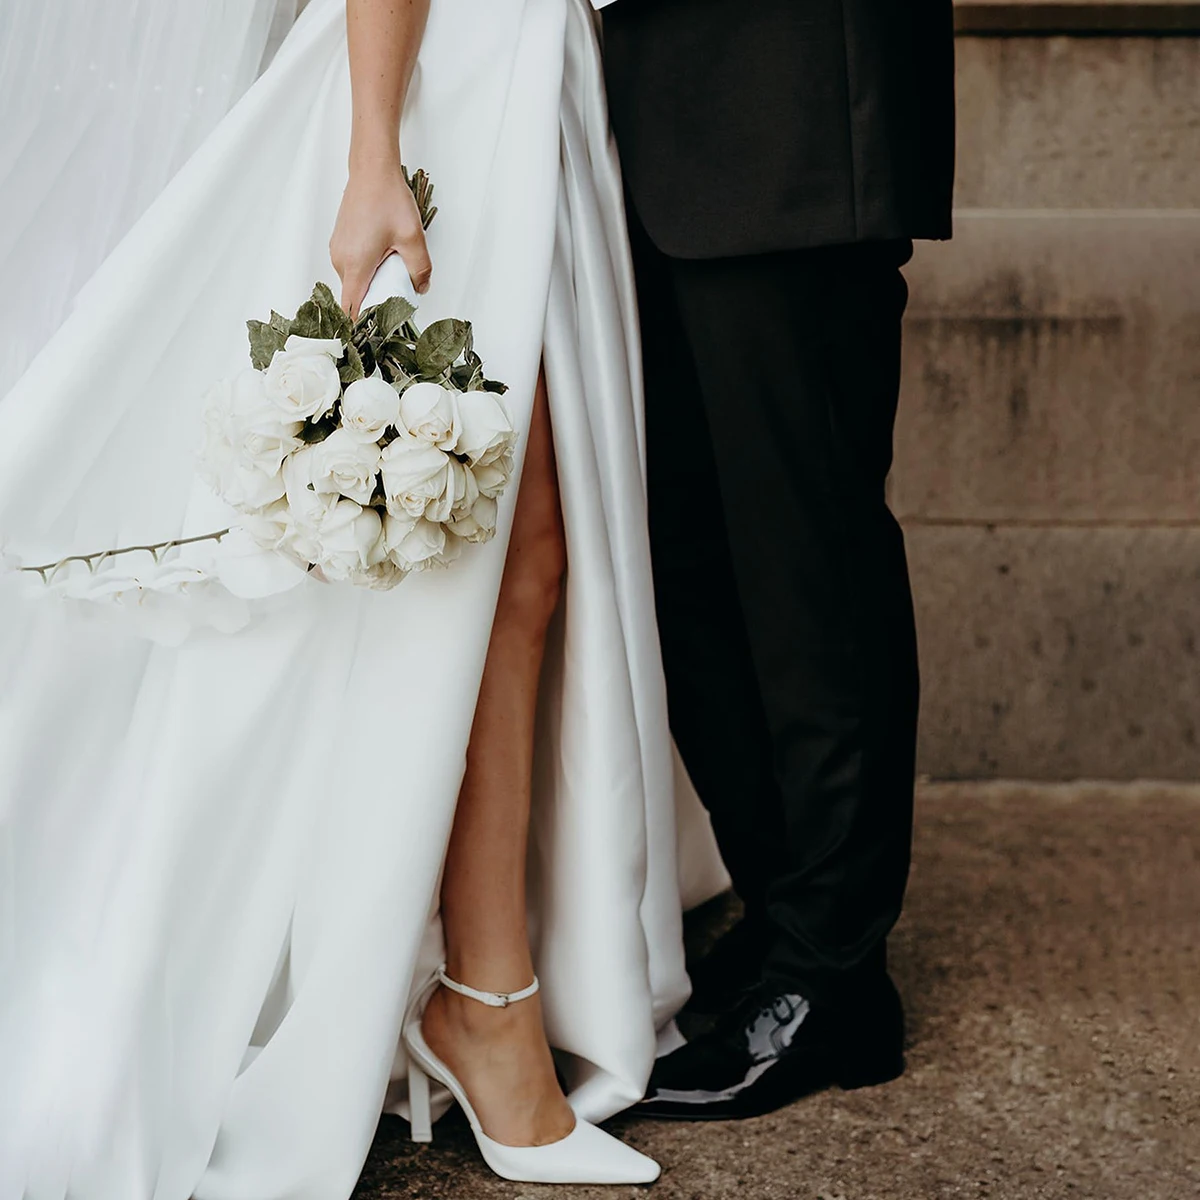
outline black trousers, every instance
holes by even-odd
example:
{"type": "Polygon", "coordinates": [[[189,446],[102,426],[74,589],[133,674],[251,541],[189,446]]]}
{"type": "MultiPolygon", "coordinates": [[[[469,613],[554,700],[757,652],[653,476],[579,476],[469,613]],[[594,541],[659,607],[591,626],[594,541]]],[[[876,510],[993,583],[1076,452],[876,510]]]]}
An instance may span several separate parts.
{"type": "Polygon", "coordinates": [[[630,212],[644,338],[650,515],[656,594],[673,734],[713,824],[723,854],[749,918],[763,923],[768,939],[767,977],[801,985],[812,999],[834,999],[885,966],[885,938],[899,914],[909,869],[918,691],[916,640],[903,536],[884,500],[899,383],[901,322],[908,294],[900,269],[911,255],[911,242],[876,242],[717,260],[677,260],[658,252],[630,212]]]}

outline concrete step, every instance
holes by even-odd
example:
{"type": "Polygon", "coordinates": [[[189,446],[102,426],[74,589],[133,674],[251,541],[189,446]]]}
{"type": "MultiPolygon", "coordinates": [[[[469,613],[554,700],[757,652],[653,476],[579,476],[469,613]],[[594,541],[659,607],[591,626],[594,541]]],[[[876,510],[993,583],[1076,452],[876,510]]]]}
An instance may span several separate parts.
{"type": "Polygon", "coordinates": [[[1191,208],[1200,203],[1200,36],[1024,36],[1004,37],[960,36],[957,41],[958,133],[957,203],[962,207],[1049,208],[1191,208]]]}
{"type": "Polygon", "coordinates": [[[907,530],[924,675],[919,770],[938,778],[1107,779],[1200,779],[1200,528],[1006,528],[967,524],[959,526],[918,525],[907,530]]]}
{"type": "Polygon", "coordinates": [[[1200,33],[1200,4],[1195,0],[1043,0],[955,0],[955,27],[960,34],[995,36],[1045,35],[1050,34],[1090,35],[1112,33],[1164,36],[1200,33]]]}

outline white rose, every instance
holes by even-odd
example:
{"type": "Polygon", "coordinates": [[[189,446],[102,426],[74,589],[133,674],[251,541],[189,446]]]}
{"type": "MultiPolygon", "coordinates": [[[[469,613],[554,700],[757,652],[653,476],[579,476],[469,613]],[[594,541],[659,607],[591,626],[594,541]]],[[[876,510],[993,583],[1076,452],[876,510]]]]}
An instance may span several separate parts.
{"type": "Polygon", "coordinates": [[[322,521],[320,532],[322,553],[317,563],[326,577],[331,580],[346,580],[382,561],[387,553],[383,543],[381,518],[374,509],[364,508],[351,500],[340,499],[322,521]]]}
{"type": "Polygon", "coordinates": [[[481,494],[474,472],[470,467],[463,464],[455,463],[460,467],[462,472],[460,477],[456,471],[455,478],[457,494],[452,510],[447,519],[452,519],[464,516],[472,510],[479,499],[481,494]]]}
{"type": "Polygon", "coordinates": [[[472,508],[463,515],[449,522],[447,527],[451,533],[469,543],[481,544],[491,540],[495,533],[497,521],[498,507],[496,500],[481,495],[472,508]]]}
{"type": "Polygon", "coordinates": [[[289,507],[285,499],[260,512],[244,515],[239,522],[240,528],[225,536],[219,545],[204,543],[185,549],[188,563],[209,571],[233,595],[248,600],[257,600],[289,591],[305,582],[310,563],[291,552],[288,542],[289,507]]]}
{"type": "Polygon", "coordinates": [[[495,499],[504,491],[511,478],[514,468],[513,456],[511,451],[498,459],[486,465],[477,465],[470,469],[481,496],[495,499]]]}
{"type": "Polygon", "coordinates": [[[369,504],[375,489],[381,454],[379,446],[374,442],[362,442],[346,429],[338,429],[323,441],[313,446],[310,469],[315,490],[320,493],[339,493],[363,505],[369,504]]]}
{"type": "Polygon", "coordinates": [[[220,381],[211,388],[204,399],[204,437],[197,467],[201,476],[227,503],[241,509],[255,509],[271,503],[284,494],[279,470],[284,459],[302,444],[297,436],[301,423],[284,421],[266,397],[262,372],[248,369],[231,380],[220,381]]]}
{"type": "Polygon", "coordinates": [[[371,442],[377,441],[386,429],[398,421],[400,414],[400,397],[395,388],[379,375],[354,381],[346,389],[342,400],[341,419],[343,428],[358,439],[371,442]]]}
{"type": "MultiPolygon", "coordinates": [[[[455,476],[452,467],[462,466],[439,449],[397,439],[384,448],[381,457],[381,473],[388,511],[396,518],[414,518],[427,515],[428,510],[445,508],[448,496],[452,508],[455,476]]],[[[465,492],[465,480],[461,485],[465,492]]]]}
{"type": "Polygon", "coordinates": [[[233,379],[232,386],[233,417],[240,436],[239,448],[245,463],[273,476],[280,468],[284,459],[303,444],[298,436],[304,422],[285,420],[268,398],[264,373],[248,368],[233,379]]]}
{"type": "Polygon", "coordinates": [[[350,583],[381,591],[390,590],[404,580],[407,573],[388,558],[365,569],[354,572],[349,577],[350,583]]]}
{"type": "Polygon", "coordinates": [[[459,437],[454,447],[455,452],[466,456],[472,465],[489,465],[509,453],[515,444],[516,435],[506,406],[496,394],[480,390],[459,394],[458,405],[461,427],[459,437]]]}
{"type": "Polygon", "coordinates": [[[447,451],[452,450],[459,437],[460,427],[458,400],[461,394],[431,382],[419,382],[408,387],[400,396],[399,429],[412,440],[447,451]]]}
{"type": "Polygon", "coordinates": [[[248,368],[228,382],[226,413],[235,446],[241,454],[245,464],[274,475],[287,455],[302,445],[299,436],[304,422],[284,418],[269,400],[264,372],[248,368]]]}
{"type": "Polygon", "coordinates": [[[336,494],[316,492],[313,482],[313,447],[307,447],[294,454],[285,462],[282,473],[285,485],[288,514],[286,549],[309,564],[318,561],[322,551],[322,530],[325,520],[340,498],[336,494]]]}
{"type": "Polygon", "coordinates": [[[267,397],[285,417],[295,420],[320,419],[329,413],[341,394],[341,383],[336,362],[345,349],[338,339],[308,339],[292,335],[287,339],[284,350],[276,351],[265,373],[267,397]]]}
{"type": "Polygon", "coordinates": [[[447,530],[445,541],[442,552],[431,564],[435,566],[448,566],[459,558],[466,543],[460,538],[447,530]]]}
{"type": "Polygon", "coordinates": [[[424,514],[426,519],[440,523],[447,522],[457,513],[465,512],[478,496],[477,486],[468,468],[456,460],[448,458],[446,486],[441,495],[427,506],[424,514]]]}
{"type": "Polygon", "coordinates": [[[446,548],[447,536],[443,526],[420,518],[413,520],[388,515],[384,524],[384,541],[390,560],[403,571],[422,570],[432,565],[446,548]]]}
{"type": "Polygon", "coordinates": [[[345,344],[339,339],[335,338],[327,339],[311,338],[293,334],[286,339],[284,349],[288,352],[308,355],[323,354],[328,356],[332,361],[337,362],[345,354],[345,344]]]}
{"type": "Polygon", "coordinates": [[[270,550],[276,550],[283,546],[288,533],[290,508],[286,499],[281,498],[270,505],[257,511],[244,513],[239,520],[239,524],[259,547],[270,550]]]}
{"type": "Polygon", "coordinates": [[[287,500],[293,513],[314,510],[318,507],[327,508],[334,502],[327,497],[317,495],[314,487],[310,486],[314,483],[314,446],[309,445],[298,450],[285,461],[282,470],[287,500]]]}

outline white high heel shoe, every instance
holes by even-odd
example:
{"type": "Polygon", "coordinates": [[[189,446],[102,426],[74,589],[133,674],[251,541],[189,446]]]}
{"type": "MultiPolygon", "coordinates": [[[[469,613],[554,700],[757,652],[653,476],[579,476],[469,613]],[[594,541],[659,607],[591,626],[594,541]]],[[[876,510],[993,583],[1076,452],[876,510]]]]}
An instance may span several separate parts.
{"type": "Polygon", "coordinates": [[[533,996],[540,988],[536,977],[531,985],[515,993],[489,993],[470,988],[448,977],[443,966],[416,1002],[403,1033],[409,1056],[408,1077],[413,1142],[432,1142],[432,1128],[429,1079],[434,1079],[446,1087],[465,1113],[481,1153],[490,1169],[502,1178],[515,1182],[565,1184],[638,1184],[655,1182],[661,1171],[656,1162],[589,1123],[577,1118],[573,1131],[558,1142],[532,1147],[511,1146],[497,1142],[486,1135],[461,1083],[427,1045],[421,1030],[421,1018],[427,1001],[439,984],[490,1007],[504,1007],[533,996]]]}

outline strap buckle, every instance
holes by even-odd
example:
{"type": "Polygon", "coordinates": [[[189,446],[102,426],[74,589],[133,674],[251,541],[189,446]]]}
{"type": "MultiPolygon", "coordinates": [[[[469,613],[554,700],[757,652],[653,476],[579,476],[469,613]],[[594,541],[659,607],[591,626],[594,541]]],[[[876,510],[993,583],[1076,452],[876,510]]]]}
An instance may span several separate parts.
{"type": "Polygon", "coordinates": [[[521,990],[509,993],[489,992],[476,989],[452,979],[446,972],[446,964],[442,964],[437,971],[438,980],[445,986],[458,994],[491,1007],[504,1009],[515,1003],[531,997],[540,990],[540,983],[536,975],[531,984],[521,990]]]}

